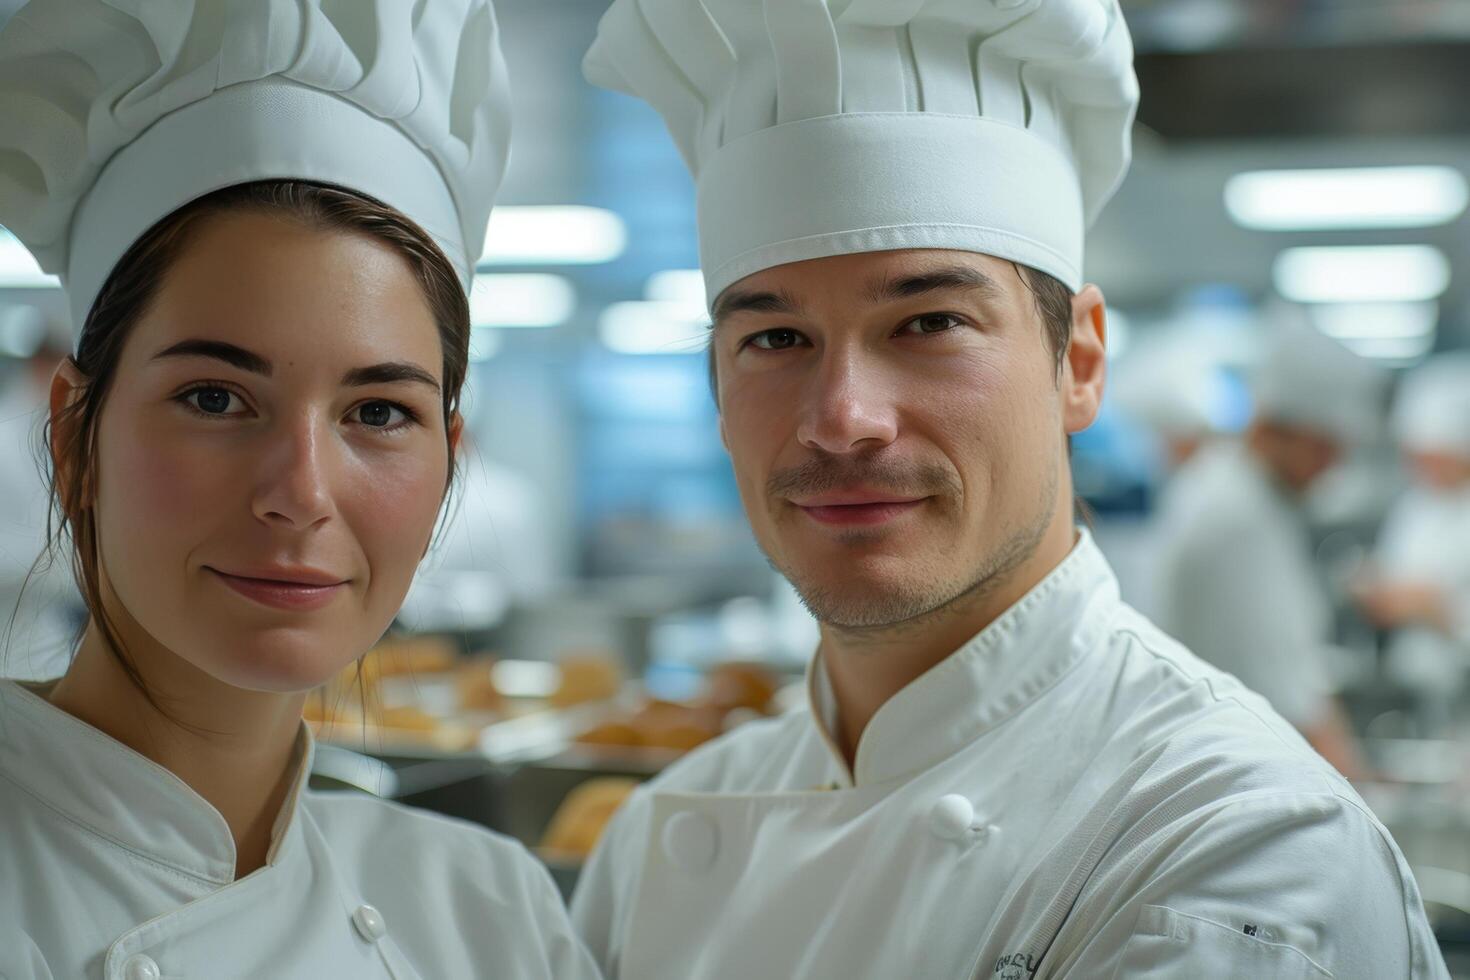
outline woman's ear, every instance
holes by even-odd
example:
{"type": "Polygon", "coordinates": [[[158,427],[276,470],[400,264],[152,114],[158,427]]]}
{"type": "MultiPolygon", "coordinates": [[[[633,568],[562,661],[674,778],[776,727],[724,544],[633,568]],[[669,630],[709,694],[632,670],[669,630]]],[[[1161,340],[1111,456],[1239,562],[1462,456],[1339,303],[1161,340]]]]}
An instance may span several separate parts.
{"type": "Polygon", "coordinates": [[[458,453],[464,424],[463,416],[456,410],[450,419],[448,429],[448,445],[452,457],[458,453]]]}
{"type": "MultiPolygon", "coordinates": [[[[72,481],[76,478],[72,468],[74,457],[68,450],[81,435],[81,414],[73,410],[85,393],[90,380],[81,372],[72,356],[66,356],[58,365],[51,381],[49,396],[49,446],[58,494],[63,503],[71,499],[72,481]]],[[[79,502],[83,509],[91,504],[89,488],[84,490],[79,502]]],[[[74,519],[76,515],[68,512],[67,519],[74,519]]]]}

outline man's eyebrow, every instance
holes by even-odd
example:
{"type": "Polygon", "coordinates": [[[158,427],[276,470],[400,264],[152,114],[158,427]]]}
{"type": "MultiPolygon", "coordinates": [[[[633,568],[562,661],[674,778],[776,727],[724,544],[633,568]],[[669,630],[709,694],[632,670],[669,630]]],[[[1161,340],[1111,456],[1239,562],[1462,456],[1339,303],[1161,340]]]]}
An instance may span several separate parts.
{"type": "Polygon", "coordinates": [[[928,270],[916,274],[893,278],[887,277],[869,285],[864,294],[866,301],[876,304],[946,290],[963,290],[980,292],[983,298],[991,299],[1000,297],[1003,293],[996,281],[981,271],[962,264],[928,270]]]}
{"type": "Polygon", "coordinates": [[[176,357],[201,357],[221,360],[239,369],[269,377],[273,369],[270,361],[246,349],[227,342],[199,339],[189,339],[174,344],[155,354],[152,360],[176,357]]]}
{"type": "Polygon", "coordinates": [[[439,382],[427,371],[418,365],[407,362],[386,362],[350,370],[343,376],[343,385],[360,386],[385,383],[412,382],[425,385],[437,392],[441,390],[439,382]]]}
{"type": "Polygon", "coordinates": [[[731,289],[721,295],[714,307],[713,320],[716,326],[723,320],[739,312],[769,313],[799,315],[801,311],[801,304],[789,294],[780,290],[741,291],[731,289]]]}
{"type": "MultiPolygon", "coordinates": [[[[200,357],[216,359],[242,370],[269,377],[273,374],[273,366],[269,360],[244,348],[228,342],[199,339],[190,339],[171,345],[153,356],[155,360],[177,357],[200,357]]],[[[437,392],[441,386],[433,375],[418,365],[408,362],[386,362],[348,370],[340,382],[346,386],[357,387],[374,384],[408,382],[424,384],[437,392]]]]}

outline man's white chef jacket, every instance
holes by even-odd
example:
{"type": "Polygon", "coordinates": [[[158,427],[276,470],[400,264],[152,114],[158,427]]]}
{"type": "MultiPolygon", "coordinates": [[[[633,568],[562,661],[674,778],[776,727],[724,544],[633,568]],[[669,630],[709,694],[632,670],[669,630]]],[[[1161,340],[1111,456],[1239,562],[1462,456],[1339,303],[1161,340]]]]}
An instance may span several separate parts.
{"type": "Polygon", "coordinates": [[[1397,847],[1351,787],[1257,696],[1179,647],[1120,601],[1115,578],[1086,532],[1068,558],[993,625],[884,704],[864,731],[851,774],[830,737],[830,691],[817,658],[809,678],[815,709],[756,723],[696,751],[636,793],[613,820],[573,899],[573,920],[610,978],[926,978],[1171,977],[1446,977],[1413,879],[1397,847]]]}

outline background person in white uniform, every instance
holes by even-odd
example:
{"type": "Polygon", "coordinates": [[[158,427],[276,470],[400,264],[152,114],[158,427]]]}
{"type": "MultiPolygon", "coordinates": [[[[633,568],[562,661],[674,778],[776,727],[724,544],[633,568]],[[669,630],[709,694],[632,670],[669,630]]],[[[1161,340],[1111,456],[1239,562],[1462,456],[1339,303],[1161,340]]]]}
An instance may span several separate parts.
{"type": "Polygon", "coordinates": [[[1412,371],[1402,383],[1394,409],[1394,430],[1414,484],[1391,509],[1382,529],[1373,567],[1354,591],[1362,610],[1377,625],[1392,631],[1386,665],[1393,676],[1417,694],[1433,734],[1441,735],[1455,701],[1463,694],[1470,657],[1470,354],[1441,354],[1412,371]]]}
{"type": "Polygon", "coordinates": [[[1384,377],[1378,369],[1305,323],[1284,317],[1276,321],[1252,380],[1253,418],[1239,442],[1224,442],[1195,457],[1174,476],[1160,502],[1157,624],[1206,661],[1231,674],[1262,695],[1332,764],[1349,777],[1363,774],[1364,764],[1335,695],[1329,660],[1333,608],[1313,561],[1302,497],[1356,444],[1372,437],[1378,424],[1384,377]]]}
{"type": "Polygon", "coordinates": [[[715,317],[710,351],[723,436],[756,539],[821,623],[821,643],[809,669],[810,710],[751,724],[692,753],[634,794],[614,818],[577,887],[573,919],[612,977],[1199,977],[1444,976],[1412,877],[1392,841],[1351,789],[1258,697],[1180,648],[1119,600],[1117,584],[1091,537],[1074,529],[1067,436],[1092,423],[1104,388],[1104,297],[1081,274],[1082,231],[1123,175],[1136,90],[1127,31],[1116,3],[1093,0],[959,4],[905,0],[793,3],[713,0],[697,5],[614,0],[584,65],[591,80],[648,99],[663,115],[697,177],[702,265],[715,317]]]}
{"type": "Polygon", "coordinates": [[[315,747],[301,716],[306,695],[377,642],[401,604],[453,476],[470,329],[466,289],[507,154],[506,86],[491,4],[284,6],[210,0],[127,11],[95,0],[36,0],[0,32],[0,219],[63,281],[81,336],[51,384],[49,432],[57,493],[92,620],[65,675],[43,684],[0,683],[0,976],[147,980],[160,977],[595,977],[596,969],[576,939],[548,873],[519,845],[474,826],[353,794],[318,794],[305,789],[315,747]]]}

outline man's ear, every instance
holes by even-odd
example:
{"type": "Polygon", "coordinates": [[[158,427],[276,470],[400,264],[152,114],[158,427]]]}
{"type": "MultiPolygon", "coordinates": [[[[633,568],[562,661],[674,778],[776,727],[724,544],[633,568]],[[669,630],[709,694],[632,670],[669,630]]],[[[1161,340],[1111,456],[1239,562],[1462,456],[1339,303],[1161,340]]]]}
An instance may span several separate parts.
{"type": "Polygon", "coordinates": [[[1061,406],[1065,432],[1071,434],[1082,431],[1095,422],[1103,396],[1106,371],[1106,309],[1103,294],[1096,285],[1088,284],[1072,299],[1072,321],[1071,334],[1063,365],[1061,389],[1061,406]]]}
{"type": "MultiPolygon", "coordinates": [[[[73,470],[73,455],[67,452],[81,435],[81,420],[79,412],[67,411],[75,406],[84,394],[90,381],[81,371],[72,356],[61,359],[53,375],[49,391],[49,447],[58,495],[63,502],[70,500],[72,481],[77,478],[73,470]]],[[[84,509],[92,504],[90,488],[84,488],[79,503],[84,509]]],[[[77,516],[67,512],[68,521],[77,516]]]]}

